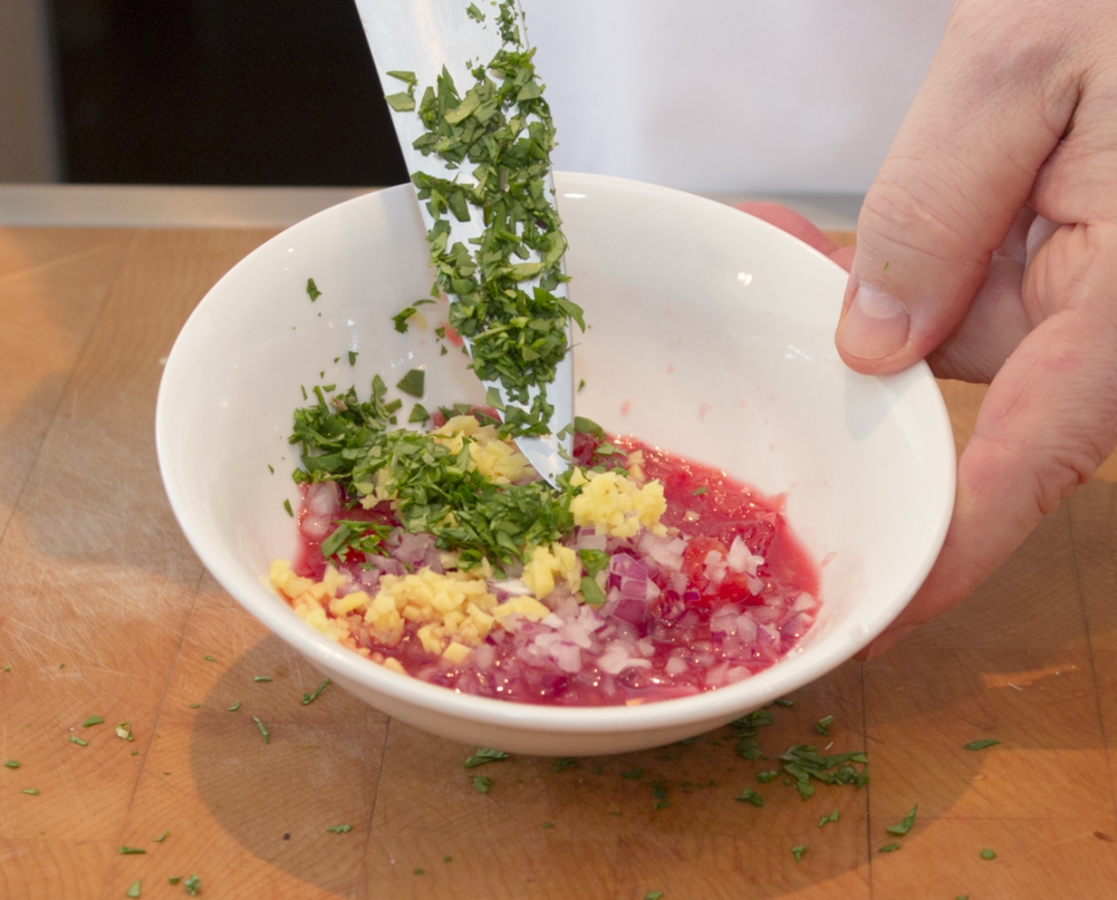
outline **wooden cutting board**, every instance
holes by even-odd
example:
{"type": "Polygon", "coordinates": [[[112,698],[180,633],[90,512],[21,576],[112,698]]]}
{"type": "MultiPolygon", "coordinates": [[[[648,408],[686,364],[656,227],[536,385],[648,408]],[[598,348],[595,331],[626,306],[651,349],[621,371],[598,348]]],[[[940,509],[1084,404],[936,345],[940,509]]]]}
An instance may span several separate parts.
{"type": "MultiPolygon", "coordinates": [[[[205,898],[646,898],[950,898],[1111,897],[1117,880],[1117,812],[1108,733],[1117,733],[1117,566],[1115,562],[1114,461],[1047,519],[1008,563],[963,606],[919,631],[893,653],[867,664],[851,662],[795,695],[791,708],[774,707],[757,740],[769,759],[750,762],[735,754],[732,728],[656,751],[576,761],[520,757],[468,771],[462,763],[474,750],[394,722],[330,685],[310,706],[300,703],[323,679],[238,607],[207,575],[179,532],[162,491],[154,453],[153,414],[161,364],[188,313],[219,276],[272,233],[259,231],[0,229],[0,756],[20,766],[0,768],[0,898],[122,898],[138,879],[142,898],[188,897],[182,879],[197,874],[205,898]],[[803,743],[869,753],[871,781],[864,790],[823,786],[805,801],[790,786],[756,780],[787,747],[803,743]],[[887,832],[919,804],[913,828],[901,838],[887,832]],[[736,799],[746,787],[763,795],[763,809],[736,799]],[[963,745],[985,737],[1002,743],[977,752],[963,745]],[[816,721],[833,715],[829,737],[816,733],[816,721]],[[474,788],[474,774],[492,779],[487,794],[474,788]],[[125,721],[131,741],[113,733],[125,721]]],[[[978,387],[943,384],[961,446],[983,393],[978,387]]]]}

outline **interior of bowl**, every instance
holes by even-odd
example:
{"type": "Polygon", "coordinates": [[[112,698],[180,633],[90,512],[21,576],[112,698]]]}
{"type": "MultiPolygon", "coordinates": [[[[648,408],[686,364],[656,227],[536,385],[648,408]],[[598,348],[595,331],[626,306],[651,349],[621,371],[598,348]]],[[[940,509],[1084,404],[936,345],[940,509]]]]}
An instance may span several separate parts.
{"type": "Polygon", "coordinates": [[[209,569],[238,600],[279,634],[344,679],[404,702],[490,722],[511,721],[530,728],[639,729],[655,722],[729,718],[811,680],[848,658],[893,620],[921,582],[941,545],[953,500],[954,446],[941,397],[925,365],[885,379],[857,376],[842,364],[832,344],[846,274],[818,253],[778,230],[734,210],[684,193],[611,178],[557,173],[556,186],[570,248],[567,259],[572,298],[585,308],[589,330],[576,338],[577,411],[607,428],[726,471],[771,496],[783,495],[789,523],[821,567],[822,615],[794,653],[772,668],[737,684],[691,698],[616,710],[537,708],[466,696],[398,676],[343,650],[300,622],[262,580],[273,558],[292,558],[297,531],[282,502],[298,507],[298,491],[289,476],[299,457],[288,441],[292,412],[316,384],[355,385],[363,400],[376,373],[392,386],[412,367],[426,370],[425,406],[483,401],[484,393],[457,348],[444,355],[433,331],[441,306],[425,307],[431,327],[400,334],[390,317],[431,290],[422,225],[410,187],[383,190],[325,211],[269,241],[231,270],[201,303],[182,332],[166,367],[157,414],[158,450],[167,490],[183,530],[209,569]],[[313,302],[306,290],[311,277],[322,294],[313,302]]]}

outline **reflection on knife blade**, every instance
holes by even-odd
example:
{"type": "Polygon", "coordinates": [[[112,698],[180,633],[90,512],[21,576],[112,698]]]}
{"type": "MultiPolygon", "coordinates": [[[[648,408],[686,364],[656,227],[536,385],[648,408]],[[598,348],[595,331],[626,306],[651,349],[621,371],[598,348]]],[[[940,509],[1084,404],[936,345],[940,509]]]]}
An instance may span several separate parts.
{"type": "MultiPolygon", "coordinates": [[[[566,468],[572,412],[572,377],[569,357],[571,317],[584,330],[582,310],[567,298],[562,262],[566,246],[554,200],[549,155],[554,145],[554,125],[533,65],[534,50],[523,47],[519,11],[512,0],[504,0],[492,24],[499,30],[499,47],[486,65],[479,58],[468,60],[470,85],[462,95],[445,63],[417,101],[420,78],[412,70],[386,69],[383,74],[402,83],[403,89],[386,97],[397,116],[418,117],[423,131],[403,150],[412,158],[412,179],[425,213],[432,266],[437,270],[433,296],[444,290],[451,298],[449,325],[468,342],[474,370],[488,388],[487,402],[503,412],[502,436],[513,436],[549,481],[566,468]],[[554,458],[540,466],[540,451],[554,458]],[[540,444],[534,453],[524,443],[540,444]]],[[[484,14],[472,5],[465,10],[473,28],[487,27],[484,14]]]]}

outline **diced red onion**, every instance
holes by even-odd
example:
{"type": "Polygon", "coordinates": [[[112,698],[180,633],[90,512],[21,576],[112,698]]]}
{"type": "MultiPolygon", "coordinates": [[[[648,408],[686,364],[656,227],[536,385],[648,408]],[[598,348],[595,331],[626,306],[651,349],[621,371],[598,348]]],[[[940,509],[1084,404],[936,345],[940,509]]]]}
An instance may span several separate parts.
{"type": "Polygon", "coordinates": [[[425,559],[428,548],[433,547],[434,539],[432,535],[426,534],[414,534],[406,533],[401,536],[400,544],[393,555],[402,562],[416,567],[420,566],[425,559]]]}
{"type": "Polygon", "coordinates": [[[748,645],[752,645],[756,643],[758,631],[756,622],[747,612],[737,617],[736,627],[737,635],[744,644],[748,645]]]}
{"type": "Polygon", "coordinates": [[[727,562],[729,569],[737,573],[746,573],[751,576],[756,576],[758,567],[764,563],[764,558],[753,554],[739,535],[734,538],[727,555],[727,562]]]}
{"type": "Polygon", "coordinates": [[[801,612],[794,616],[781,627],[781,633],[787,638],[798,639],[808,630],[813,622],[813,615],[806,612],[801,612]]]}
{"type": "Polygon", "coordinates": [[[661,567],[673,572],[681,572],[687,541],[679,538],[670,538],[658,536],[645,530],[637,546],[639,551],[645,554],[661,567]]]}
{"type": "Polygon", "coordinates": [[[672,676],[676,676],[682,674],[687,671],[689,667],[683,657],[679,656],[672,656],[667,661],[664,668],[665,673],[672,676]]]}
{"type": "Polygon", "coordinates": [[[705,556],[703,574],[714,586],[719,585],[724,579],[727,570],[727,566],[725,556],[716,550],[712,550],[705,556]]]}
{"type": "Polygon", "coordinates": [[[337,512],[341,507],[340,491],[339,487],[335,482],[327,481],[308,485],[305,501],[308,512],[313,515],[322,516],[329,516],[337,512]]]}
{"type": "Polygon", "coordinates": [[[711,616],[709,626],[711,633],[718,633],[735,634],[737,630],[737,620],[740,610],[731,604],[727,604],[714,612],[711,616]]]}
{"type": "Polygon", "coordinates": [[[502,597],[530,595],[532,592],[523,581],[516,579],[505,579],[505,580],[490,582],[489,587],[502,597]]]}
{"type": "Polygon", "coordinates": [[[605,551],[607,544],[607,535],[595,533],[594,529],[590,528],[583,528],[579,532],[575,540],[574,546],[576,550],[592,550],[605,551]]]}
{"type": "Polygon", "coordinates": [[[725,673],[723,677],[723,684],[732,684],[743,680],[751,676],[751,672],[746,666],[731,666],[725,673]]]}
{"type": "Polygon", "coordinates": [[[580,672],[583,668],[581,647],[561,640],[550,648],[549,654],[564,672],[573,673],[580,672]]]}
{"type": "Polygon", "coordinates": [[[646,603],[643,599],[635,598],[620,598],[609,612],[611,616],[634,625],[641,625],[647,619],[648,608],[646,603]]]}
{"type": "Polygon", "coordinates": [[[597,667],[608,674],[616,675],[627,668],[651,668],[652,664],[649,660],[633,658],[621,642],[613,642],[608,645],[603,653],[596,662],[597,667]]]}
{"type": "Polygon", "coordinates": [[[495,659],[496,649],[494,644],[484,643],[472,650],[469,656],[470,663],[480,669],[488,669],[492,664],[495,659]]]}
{"type": "Polygon", "coordinates": [[[332,533],[336,528],[330,515],[313,514],[305,516],[300,526],[301,531],[307,538],[317,541],[322,540],[332,533]]]}

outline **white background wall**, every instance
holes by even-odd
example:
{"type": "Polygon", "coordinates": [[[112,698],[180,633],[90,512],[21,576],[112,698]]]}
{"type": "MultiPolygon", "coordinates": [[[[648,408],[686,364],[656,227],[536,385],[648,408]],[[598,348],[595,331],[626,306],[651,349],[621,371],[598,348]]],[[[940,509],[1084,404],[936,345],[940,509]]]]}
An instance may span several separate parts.
{"type": "Polygon", "coordinates": [[[952,0],[537,0],[522,0],[531,42],[538,47],[537,61],[552,105],[561,145],[554,157],[558,168],[625,176],[692,190],[767,193],[790,191],[865,192],[928,67],[943,31],[952,0]]]}

